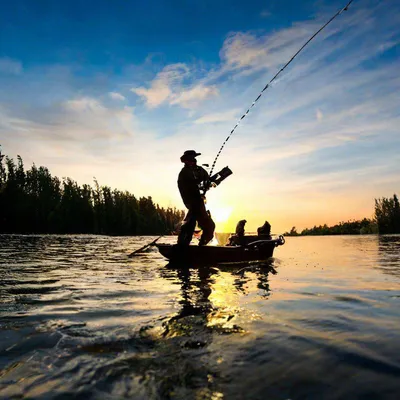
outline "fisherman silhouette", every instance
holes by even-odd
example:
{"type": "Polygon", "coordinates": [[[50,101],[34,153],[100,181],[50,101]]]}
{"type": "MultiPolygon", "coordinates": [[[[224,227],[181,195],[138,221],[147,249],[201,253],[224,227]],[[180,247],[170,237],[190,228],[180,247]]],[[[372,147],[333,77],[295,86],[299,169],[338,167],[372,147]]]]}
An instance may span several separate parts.
{"type": "Polygon", "coordinates": [[[209,183],[209,175],[205,169],[197,165],[196,157],[202,154],[192,150],[186,150],[179,160],[185,164],[180,172],[178,178],[178,186],[183,202],[188,210],[178,236],[178,245],[189,245],[192,239],[195,228],[197,222],[203,232],[199,242],[199,246],[206,245],[212,239],[214,234],[215,224],[205,207],[204,201],[205,199],[200,190],[199,186],[207,187],[209,183]]]}

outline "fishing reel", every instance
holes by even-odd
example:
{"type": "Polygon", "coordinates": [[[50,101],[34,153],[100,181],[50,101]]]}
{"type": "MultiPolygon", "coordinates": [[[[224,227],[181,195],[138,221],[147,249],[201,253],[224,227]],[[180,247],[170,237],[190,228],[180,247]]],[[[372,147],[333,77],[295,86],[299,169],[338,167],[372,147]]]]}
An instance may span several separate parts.
{"type": "Polygon", "coordinates": [[[231,169],[227,166],[220,171],[210,176],[208,181],[203,183],[201,187],[200,186],[200,190],[202,190],[204,194],[211,188],[209,187],[215,187],[217,186],[224,180],[233,173],[231,169]]]}
{"type": "Polygon", "coordinates": [[[224,180],[233,173],[229,167],[227,166],[220,171],[210,177],[210,180],[211,184],[215,184],[215,186],[217,186],[224,180]]]}

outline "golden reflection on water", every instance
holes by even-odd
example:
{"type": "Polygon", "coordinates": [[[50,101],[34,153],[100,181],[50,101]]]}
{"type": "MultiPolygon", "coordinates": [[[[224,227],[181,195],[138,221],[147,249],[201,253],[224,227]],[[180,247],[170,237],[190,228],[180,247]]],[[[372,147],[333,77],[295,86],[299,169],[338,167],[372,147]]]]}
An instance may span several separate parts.
{"type": "Polygon", "coordinates": [[[217,307],[232,307],[238,303],[239,293],[236,284],[238,278],[234,275],[230,273],[218,272],[211,286],[212,290],[210,297],[210,301],[217,307]]]}
{"type": "Polygon", "coordinates": [[[333,279],[334,284],[339,278],[344,283],[350,280],[352,284],[360,277],[360,273],[370,277],[374,280],[380,277],[379,271],[374,272],[371,268],[372,265],[379,269],[379,257],[378,236],[367,237],[369,238],[361,237],[310,237],[287,238],[283,256],[289,270],[292,276],[299,276],[299,280],[310,282],[309,278],[305,273],[313,276],[319,280],[319,283],[325,281],[328,283],[333,279]]]}
{"type": "Polygon", "coordinates": [[[203,267],[199,269],[180,269],[175,272],[180,284],[180,295],[176,314],[163,324],[165,329],[163,335],[168,337],[185,336],[193,336],[199,326],[221,333],[243,333],[247,331],[240,325],[248,321],[262,319],[261,315],[247,306],[248,301],[242,300],[254,290],[262,298],[268,297],[270,293],[268,278],[269,274],[276,274],[271,262],[261,264],[257,263],[253,264],[246,263],[233,266],[227,266],[203,267]]]}
{"type": "MultiPolygon", "coordinates": [[[[398,283],[382,275],[379,264],[380,242],[377,236],[369,237],[338,237],[288,238],[285,246],[277,252],[281,257],[271,259],[266,266],[249,265],[229,267],[217,266],[177,273],[181,283],[181,309],[171,323],[189,315],[197,315],[197,324],[200,313],[203,317],[202,325],[219,331],[244,333],[249,330],[252,322],[265,319],[265,311],[269,308],[275,313],[279,307],[283,312],[273,317],[275,321],[287,322],[304,316],[309,317],[316,316],[325,304],[340,308],[346,307],[346,303],[366,307],[380,307],[379,301],[368,295],[368,291],[390,291],[398,289],[398,283]],[[307,302],[307,308],[303,310],[298,305],[307,302]],[[336,241],[338,246],[332,246],[332,241],[336,241]],[[270,307],[265,304],[266,299],[270,302],[270,307]],[[371,269],[371,265],[375,265],[377,269],[371,269]],[[279,269],[284,264],[284,270],[279,269]]],[[[178,330],[175,326],[175,334],[185,334],[180,325],[178,330]]],[[[331,310],[326,310],[326,315],[333,316],[331,310]]]]}
{"type": "MultiPolygon", "coordinates": [[[[338,246],[332,246],[332,238],[318,237],[313,240],[298,238],[288,238],[287,242],[288,246],[281,258],[272,259],[267,267],[245,266],[228,269],[218,266],[202,272],[194,271],[188,273],[181,297],[181,304],[187,302],[194,309],[201,309],[205,317],[203,325],[221,332],[231,332],[244,333],[248,331],[253,321],[265,320],[265,311],[269,308],[274,315],[268,318],[278,324],[286,324],[290,330],[295,328],[312,337],[318,336],[328,340],[343,310],[351,306],[377,308],[381,307],[381,300],[371,297],[370,293],[395,291],[399,289],[399,283],[381,273],[380,258],[380,242],[376,236],[367,238],[335,238],[338,246]],[[316,334],[313,330],[313,319],[317,320],[324,306],[326,318],[332,321],[321,330],[321,325],[316,334]],[[293,324],[293,320],[300,321],[305,316],[306,325],[293,324]],[[265,299],[271,302],[270,307],[266,306],[265,299]],[[301,309],[301,304],[308,304],[305,308],[301,309]],[[281,264],[285,264],[285,268],[280,270],[281,264]],[[371,265],[375,265],[375,269],[371,269],[371,265]]],[[[342,334],[344,341],[349,339],[346,334],[342,334]]],[[[187,314],[187,304],[183,308],[187,314]]],[[[393,324],[386,321],[388,327],[393,324]]]]}

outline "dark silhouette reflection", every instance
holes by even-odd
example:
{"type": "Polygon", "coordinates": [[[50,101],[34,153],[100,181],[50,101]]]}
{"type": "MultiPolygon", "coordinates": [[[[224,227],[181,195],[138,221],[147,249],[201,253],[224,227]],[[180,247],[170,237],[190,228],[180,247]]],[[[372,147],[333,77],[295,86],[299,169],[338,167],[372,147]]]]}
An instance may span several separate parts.
{"type": "Polygon", "coordinates": [[[382,271],[387,274],[393,275],[400,276],[400,235],[379,235],[378,238],[379,263],[377,267],[382,271]]]}
{"type": "MultiPolygon", "coordinates": [[[[204,266],[196,268],[192,268],[182,264],[179,265],[168,263],[165,268],[169,271],[168,276],[170,278],[170,271],[174,270],[181,286],[181,298],[179,302],[181,307],[177,314],[164,324],[166,330],[165,334],[168,335],[176,326],[178,321],[192,317],[196,317],[196,325],[201,322],[206,330],[211,326],[219,331],[224,331],[224,333],[229,333],[233,330],[230,328],[225,329],[224,324],[214,324],[212,320],[215,313],[221,311],[211,302],[210,297],[213,292],[213,286],[221,272],[228,272],[234,276],[232,292],[239,292],[245,294],[248,292],[247,285],[251,280],[257,279],[257,288],[260,289],[262,297],[268,297],[270,293],[270,289],[268,277],[269,273],[276,274],[277,272],[273,266],[273,259],[260,263],[250,263],[220,264],[217,266],[204,266]]],[[[226,320],[231,320],[235,315],[226,315],[226,320]]]]}
{"type": "Polygon", "coordinates": [[[249,292],[248,283],[256,278],[257,282],[256,288],[261,289],[262,297],[267,297],[270,292],[268,277],[269,273],[277,273],[273,267],[273,260],[259,264],[241,264],[210,266],[192,268],[186,265],[168,264],[161,272],[162,276],[168,279],[178,280],[180,287],[179,309],[176,314],[163,322],[161,335],[158,339],[157,347],[163,360],[173,360],[173,367],[162,368],[162,376],[157,377],[159,393],[163,398],[170,398],[170,393],[180,393],[180,398],[222,398],[222,393],[217,383],[221,381],[218,352],[209,348],[215,338],[221,335],[233,335],[246,332],[238,323],[238,312],[237,295],[249,292]],[[231,277],[235,278],[230,286],[231,277]]]}
{"type": "Polygon", "coordinates": [[[177,336],[184,335],[188,337],[185,343],[180,343],[184,347],[199,347],[206,344],[210,339],[207,334],[207,318],[214,308],[209,298],[212,292],[211,286],[214,282],[213,276],[217,270],[207,267],[196,270],[185,268],[176,269],[176,275],[180,282],[181,288],[181,299],[179,300],[180,308],[177,314],[164,323],[164,336],[177,336]]]}
{"type": "Polygon", "coordinates": [[[274,275],[278,274],[273,265],[273,259],[270,259],[262,262],[239,264],[228,264],[224,265],[224,264],[219,265],[219,268],[223,271],[231,271],[236,277],[234,284],[235,288],[240,292],[244,294],[247,294],[246,284],[256,276],[257,282],[257,288],[261,290],[261,297],[268,297],[270,294],[270,289],[269,285],[268,276],[270,273],[274,275]],[[250,273],[252,274],[250,277],[250,273]]]}

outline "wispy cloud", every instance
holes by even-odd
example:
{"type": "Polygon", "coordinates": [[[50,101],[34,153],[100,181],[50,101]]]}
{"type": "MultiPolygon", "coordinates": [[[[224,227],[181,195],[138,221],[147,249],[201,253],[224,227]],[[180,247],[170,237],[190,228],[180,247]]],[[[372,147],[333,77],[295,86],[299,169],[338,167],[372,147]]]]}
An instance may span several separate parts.
{"type": "MultiPolygon", "coordinates": [[[[281,30],[274,35],[268,34],[261,35],[254,32],[232,32],[226,38],[220,51],[220,56],[224,70],[242,70],[242,73],[248,73],[263,69],[269,69],[276,68],[284,62],[289,60],[302,43],[304,43],[318,27],[318,22],[313,21],[308,23],[296,24],[291,27],[281,30]]],[[[332,35],[336,31],[329,33],[332,35]]]]}
{"type": "Polygon", "coordinates": [[[135,121],[132,107],[112,108],[106,107],[100,100],[89,97],[78,97],[64,102],[49,106],[38,106],[32,105],[21,110],[9,110],[3,107],[1,111],[0,132],[7,140],[7,134],[13,141],[18,140],[28,141],[33,140],[45,140],[50,144],[57,141],[85,143],[91,140],[100,140],[127,137],[135,134],[135,121]]]}
{"type": "Polygon", "coordinates": [[[109,95],[111,99],[116,100],[123,101],[127,99],[121,94],[117,92],[109,92],[109,95]]]}
{"type": "Polygon", "coordinates": [[[148,107],[157,107],[169,99],[174,92],[175,88],[179,87],[184,78],[189,74],[189,70],[187,66],[181,62],[177,64],[172,64],[167,66],[160,72],[156,76],[150,84],[148,88],[142,87],[132,88],[131,91],[144,99],[148,107]]]}
{"type": "Polygon", "coordinates": [[[0,58],[0,74],[5,74],[18,75],[22,73],[23,71],[23,67],[21,62],[7,57],[2,57],[4,58],[0,58]]]}
{"type": "Polygon", "coordinates": [[[179,63],[177,64],[172,64],[167,66],[160,72],[157,75],[151,83],[149,88],[141,87],[131,89],[132,91],[143,98],[146,102],[147,106],[152,107],[158,106],[169,99],[177,87],[180,87],[181,82],[189,75],[189,69],[184,63],[179,63]]]}
{"type": "Polygon", "coordinates": [[[219,91],[215,85],[211,86],[205,86],[201,84],[199,85],[195,85],[190,88],[179,93],[176,93],[171,97],[170,102],[172,104],[178,104],[186,108],[190,108],[197,107],[200,103],[208,98],[218,95],[219,91]]]}
{"type": "Polygon", "coordinates": [[[229,122],[233,123],[238,117],[238,115],[241,110],[239,109],[232,109],[234,110],[229,110],[224,112],[212,113],[206,114],[202,116],[194,121],[195,124],[209,124],[214,123],[229,122]]]}
{"type": "Polygon", "coordinates": [[[218,88],[214,85],[194,84],[186,83],[191,77],[191,73],[186,64],[172,64],[164,68],[150,83],[148,88],[143,87],[133,88],[130,90],[144,99],[148,107],[153,108],[161,105],[165,103],[172,105],[179,105],[185,108],[191,108],[195,107],[201,102],[210,97],[218,95],[218,88]]]}

